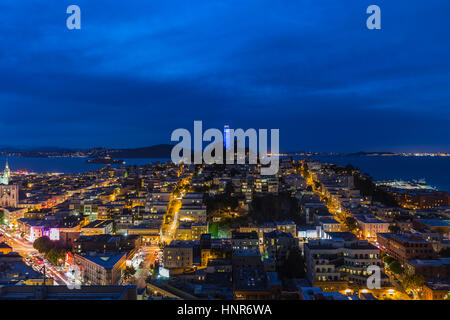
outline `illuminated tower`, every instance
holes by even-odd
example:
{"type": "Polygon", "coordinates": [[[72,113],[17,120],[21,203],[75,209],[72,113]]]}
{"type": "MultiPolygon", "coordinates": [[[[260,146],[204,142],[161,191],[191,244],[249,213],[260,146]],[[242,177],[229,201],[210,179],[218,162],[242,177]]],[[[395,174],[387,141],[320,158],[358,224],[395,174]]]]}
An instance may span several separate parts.
{"type": "Polygon", "coordinates": [[[2,176],[0,176],[0,184],[7,185],[9,184],[9,180],[10,176],[11,173],[8,165],[8,161],[6,159],[6,163],[4,171],[2,176]]]}
{"type": "Polygon", "coordinates": [[[6,160],[6,163],[4,172],[7,174],[9,180],[10,174],[10,168],[9,170],[8,160],[6,160]]]}
{"type": "MultiPolygon", "coordinates": [[[[1,175],[0,173],[0,207],[17,207],[19,199],[19,185],[10,185],[9,182],[11,172],[8,165],[8,161],[6,161],[5,169],[1,175]]],[[[8,223],[14,223],[14,221],[8,220],[11,218],[5,219],[8,223]]]]}
{"type": "Polygon", "coordinates": [[[231,141],[230,130],[229,125],[225,125],[224,128],[224,141],[226,150],[230,150],[231,145],[231,141]]]}

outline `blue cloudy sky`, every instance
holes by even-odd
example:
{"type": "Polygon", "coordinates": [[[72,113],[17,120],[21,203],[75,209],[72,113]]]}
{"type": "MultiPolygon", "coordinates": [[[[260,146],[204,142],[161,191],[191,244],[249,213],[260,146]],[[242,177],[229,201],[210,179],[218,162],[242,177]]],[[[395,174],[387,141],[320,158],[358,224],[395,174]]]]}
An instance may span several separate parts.
{"type": "Polygon", "coordinates": [[[204,127],[221,128],[226,122],[235,128],[279,128],[281,149],[286,150],[344,151],[450,151],[450,1],[444,0],[241,0],[150,0],[0,0],[0,146],[133,147],[170,142],[170,133],[177,128],[193,129],[193,120],[203,120],[204,127]],[[66,8],[71,4],[79,5],[82,12],[82,30],[66,29],[66,8]],[[380,5],[382,15],[382,30],[368,30],[366,8],[372,4],[380,5]]]}

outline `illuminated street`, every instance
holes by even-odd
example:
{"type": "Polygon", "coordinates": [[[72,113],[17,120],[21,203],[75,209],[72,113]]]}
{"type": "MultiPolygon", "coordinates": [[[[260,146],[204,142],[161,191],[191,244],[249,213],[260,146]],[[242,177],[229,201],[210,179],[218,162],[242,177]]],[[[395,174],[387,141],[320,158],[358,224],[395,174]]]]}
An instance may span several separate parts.
{"type": "Polygon", "coordinates": [[[3,228],[0,228],[0,233],[7,239],[7,243],[13,248],[14,252],[18,253],[25,258],[29,258],[30,265],[34,270],[43,273],[43,268],[45,265],[46,271],[46,277],[50,277],[54,280],[56,284],[65,285],[70,283],[57,269],[57,267],[52,264],[46,259],[41,256],[36,249],[34,249],[32,244],[27,241],[13,236],[3,228]]]}

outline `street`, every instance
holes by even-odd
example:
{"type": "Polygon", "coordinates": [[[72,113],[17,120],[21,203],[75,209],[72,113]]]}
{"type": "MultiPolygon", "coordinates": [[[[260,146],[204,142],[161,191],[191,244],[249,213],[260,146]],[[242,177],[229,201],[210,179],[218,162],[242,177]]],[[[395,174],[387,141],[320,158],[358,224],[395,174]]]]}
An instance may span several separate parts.
{"type": "Polygon", "coordinates": [[[62,285],[66,285],[71,283],[60,273],[64,270],[61,268],[58,268],[62,271],[58,271],[56,266],[42,256],[37,250],[33,248],[33,244],[12,234],[12,232],[5,230],[5,226],[0,226],[0,232],[4,237],[5,241],[8,245],[12,247],[13,251],[19,253],[24,259],[25,263],[31,267],[36,271],[42,273],[45,265],[46,277],[49,277],[53,279],[55,284],[62,285]]]}

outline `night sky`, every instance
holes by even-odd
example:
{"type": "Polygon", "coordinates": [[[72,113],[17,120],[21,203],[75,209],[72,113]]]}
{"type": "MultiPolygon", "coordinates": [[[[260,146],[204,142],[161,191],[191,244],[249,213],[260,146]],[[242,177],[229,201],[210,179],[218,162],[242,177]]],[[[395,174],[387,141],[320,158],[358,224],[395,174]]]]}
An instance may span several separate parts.
{"type": "Polygon", "coordinates": [[[222,128],[225,123],[234,128],[279,128],[281,149],[286,151],[301,150],[326,151],[450,151],[450,0],[225,0],[141,0],[0,0],[0,146],[29,147],[51,146],[68,147],[137,147],[170,142],[171,132],[178,127],[193,130],[193,120],[203,120],[204,128],[222,128]],[[82,30],[66,29],[66,7],[71,4],[78,4],[82,11],[82,30]],[[382,30],[368,30],[366,8],[373,3],[381,7],[382,30]]]}

